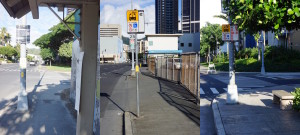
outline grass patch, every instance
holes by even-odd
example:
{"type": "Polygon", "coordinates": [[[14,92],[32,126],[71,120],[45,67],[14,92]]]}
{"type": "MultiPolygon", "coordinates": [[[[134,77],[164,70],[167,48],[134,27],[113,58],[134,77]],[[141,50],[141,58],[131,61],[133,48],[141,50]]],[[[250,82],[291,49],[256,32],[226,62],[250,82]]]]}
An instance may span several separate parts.
{"type": "Polygon", "coordinates": [[[200,63],[201,66],[208,67],[208,63],[200,63]]]}
{"type": "Polygon", "coordinates": [[[62,65],[54,65],[50,66],[46,66],[46,68],[49,70],[56,71],[67,72],[71,72],[71,67],[70,66],[62,65]]]}

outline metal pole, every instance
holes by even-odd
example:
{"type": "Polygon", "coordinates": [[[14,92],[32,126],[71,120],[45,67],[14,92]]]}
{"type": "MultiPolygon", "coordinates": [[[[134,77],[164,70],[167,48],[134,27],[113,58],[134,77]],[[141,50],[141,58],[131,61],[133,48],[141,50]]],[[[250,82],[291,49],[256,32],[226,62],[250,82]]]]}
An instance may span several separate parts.
{"type": "Polygon", "coordinates": [[[166,79],[168,79],[168,55],[166,58],[166,79]]]}
{"type": "MultiPolygon", "coordinates": [[[[264,62],[264,46],[265,44],[260,43],[262,47],[261,46],[262,50],[262,55],[261,59],[262,57],[262,61],[261,74],[264,75],[265,75],[265,71],[264,62]]],[[[264,39],[265,37],[265,31],[263,31],[261,37],[262,35],[264,39]]],[[[265,42],[264,41],[264,43],[265,43],[265,42]]]]}
{"type": "MultiPolygon", "coordinates": [[[[131,72],[132,70],[131,76],[135,76],[134,65],[134,48],[131,48],[132,58],[132,67],[131,72]]],[[[131,0],[131,10],[133,10],[133,0],[131,0]]],[[[137,38],[136,36],[135,38],[137,38]]],[[[135,35],[136,35],[136,34],[135,33],[135,35]]],[[[136,44],[136,43],[135,42],[135,44],[136,44]]]]}
{"type": "MultiPolygon", "coordinates": [[[[238,96],[237,85],[235,83],[235,77],[234,60],[234,53],[235,47],[234,49],[234,44],[233,42],[229,42],[229,83],[227,91],[227,104],[236,104],[238,101],[238,96]]],[[[228,22],[231,26],[232,22],[231,19],[229,18],[231,17],[228,18],[228,22]]],[[[230,13],[229,13],[228,17],[229,15],[230,17],[230,13]]]]}
{"type": "Polygon", "coordinates": [[[172,62],[172,66],[173,64],[172,71],[172,79],[174,82],[174,57],[173,55],[172,62]]]}
{"type": "Polygon", "coordinates": [[[209,47],[208,57],[209,59],[209,66],[210,64],[210,45],[209,47]]]}
{"type": "Polygon", "coordinates": [[[191,84],[190,80],[191,82],[190,78],[191,68],[191,54],[189,54],[189,58],[188,69],[188,88],[191,92],[190,86],[191,86],[190,82],[191,84]]]}
{"type": "MultiPolygon", "coordinates": [[[[26,70],[27,64],[26,53],[26,49],[27,35],[25,35],[25,43],[21,43],[20,58],[20,91],[18,95],[18,101],[17,110],[21,111],[25,111],[28,110],[28,104],[26,88],[26,70]]],[[[25,15],[22,19],[22,25],[25,26],[26,26],[27,20],[27,15],[25,15]]]]}
{"type": "MultiPolygon", "coordinates": [[[[200,51],[199,53],[199,58],[195,57],[197,58],[197,77],[198,75],[197,79],[198,77],[197,82],[197,94],[198,100],[197,98],[198,102],[196,103],[200,105],[200,51]]],[[[196,56],[198,56],[197,53],[196,56]]]]}
{"type": "Polygon", "coordinates": [[[195,81],[194,86],[194,91],[195,89],[194,94],[198,93],[197,92],[197,71],[198,67],[197,62],[197,52],[195,55],[195,61],[194,65],[195,63],[194,68],[194,72],[195,78],[194,83],[195,81]]]}
{"type": "Polygon", "coordinates": [[[139,114],[140,111],[139,110],[139,72],[138,68],[139,70],[138,59],[138,51],[137,38],[137,34],[135,34],[135,38],[136,52],[136,77],[137,83],[136,81],[137,85],[136,83],[137,87],[136,91],[137,97],[137,117],[141,116],[139,114]]]}
{"type": "MultiPolygon", "coordinates": [[[[135,76],[134,65],[134,59],[135,61],[134,54],[134,47],[131,47],[132,61],[132,67],[131,72],[132,70],[131,76],[135,76]]],[[[133,34],[132,36],[134,36],[133,34]]],[[[134,38],[136,38],[135,36],[134,38]]]]}

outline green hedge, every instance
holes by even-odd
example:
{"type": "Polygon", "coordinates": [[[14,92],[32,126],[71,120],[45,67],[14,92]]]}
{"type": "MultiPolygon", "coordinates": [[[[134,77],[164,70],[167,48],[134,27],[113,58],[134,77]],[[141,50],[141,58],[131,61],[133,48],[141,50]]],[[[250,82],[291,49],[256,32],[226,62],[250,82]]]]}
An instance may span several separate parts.
{"type": "MultiPolygon", "coordinates": [[[[265,68],[266,72],[299,72],[300,70],[300,52],[295,50],[287,49],[283,47],[273,47],[267,46],[265,50],[264,57],[265,55],[265,68]]],[[[236,53],[235,67],[235,71],[240,72],[260,72],[261,70],[261,61],[257,61],[258,55],[258,49],[256,48],[246,48],[236,53]]],[[[228,58],[226,55],[222,54],[221,56],[216,56],[213,61],[216,65],[216,69],[220,71],[228,71],[229,69],[229,65],[228,58]]]]}

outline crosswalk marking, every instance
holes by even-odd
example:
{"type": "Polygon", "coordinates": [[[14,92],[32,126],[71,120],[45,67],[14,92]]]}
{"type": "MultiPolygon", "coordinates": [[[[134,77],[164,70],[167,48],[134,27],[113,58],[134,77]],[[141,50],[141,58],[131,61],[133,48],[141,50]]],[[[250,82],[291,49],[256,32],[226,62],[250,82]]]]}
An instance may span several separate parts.
{"type": "MultiPolygon", "coordinates": [[[[242,91],[249,90],[251,88],[238,88],[238,91],[242,91]]],[[[228,91],[228,88],[222,88],[226,91],[228,91]]]]}
{"type": "Polygon", "coordinates": [[[200,94],[205,94],[205,93],[201,87],[200,90],[200,94]]]}
{"type": "Polygon", "coordinates": [[[215,94],[219,94],[219,93],[216,88],[210,88],[214,95],[215,94]]]}
{"type": "MultiPolygon", "coordinates": [[[[219,95],[219,94],[224,92],[224,91],[227,92],[228,88],[221,88],[225,91],[220,90],[222,89],[210,88],[206,91],[210,91],[215,95],[219,95]]],[[[238,91],[241,92],[246,92],[252,89],[249,87],[244,87],[246,88],[242,87],[244,88],[238,88],[238,91]]],[[[202,94],[200,95],[205,94],[205,92],[201,87],[200,90],[200,94],[202,94]]]]}
{"type": "MultiPolygon", "coordinates": [[[[0,71],[13,72],[18,72],[21,70],[19,69],[0,69],[0,71]]],[[[25,70],[28,72],[42,72],[42,70],[32,69],[30,70],[25,70]]]]}

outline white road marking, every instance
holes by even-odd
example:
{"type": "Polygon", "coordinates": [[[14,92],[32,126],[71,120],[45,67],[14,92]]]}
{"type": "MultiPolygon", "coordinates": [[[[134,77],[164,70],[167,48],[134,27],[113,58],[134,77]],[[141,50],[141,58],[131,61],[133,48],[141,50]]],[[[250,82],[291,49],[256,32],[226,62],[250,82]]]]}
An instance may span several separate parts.
{"type": "Polygon", "coordinates": [[[201,87],[200,90],[200,94],[205,94],[205,93],[201,87]]]}
{"type": "Polygon", "coordinates": [[[215,94],[219,94],[219,93],[216,88],[210,88],[214,95],[215,94]]]}

